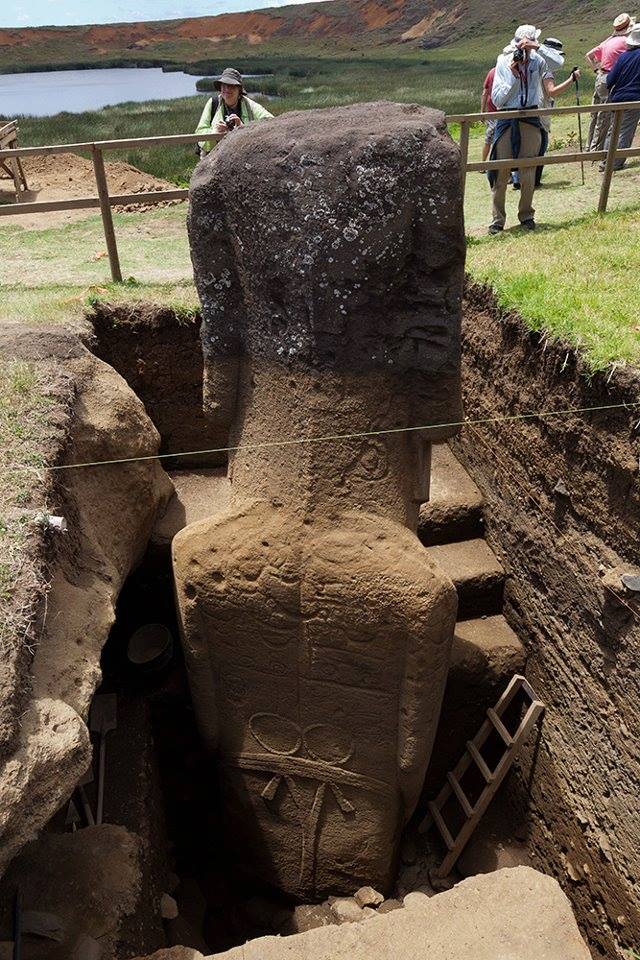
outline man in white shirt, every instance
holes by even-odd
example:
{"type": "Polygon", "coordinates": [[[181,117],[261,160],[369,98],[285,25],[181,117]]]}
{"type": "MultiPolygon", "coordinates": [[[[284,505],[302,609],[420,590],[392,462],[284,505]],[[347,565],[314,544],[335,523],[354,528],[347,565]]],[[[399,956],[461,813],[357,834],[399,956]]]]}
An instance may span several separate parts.
{"type": "MultiPolygon", "coordinates": [[[[501,121],[499,111],[538,109],[546,66],[544,59],[537,53],[540,31],[531,25],[518,26],[512,42],[498,58],[491,96],[492,101],[498,109],[496,129],[491,158],[498,160],[542,156],[546,149],[547,135],[537,117],[501,121]]],[[[488,172],[493,194],[493,218],[488,233],[496,234],[502,231],[506,222],[505,199],[510,173],[509,169],[488,172]]],[[[520,169],[520,193],[518,217],[523,228],[531,230],[535,228],[533,201],[537,175],[535,166],[520,169]]]]}

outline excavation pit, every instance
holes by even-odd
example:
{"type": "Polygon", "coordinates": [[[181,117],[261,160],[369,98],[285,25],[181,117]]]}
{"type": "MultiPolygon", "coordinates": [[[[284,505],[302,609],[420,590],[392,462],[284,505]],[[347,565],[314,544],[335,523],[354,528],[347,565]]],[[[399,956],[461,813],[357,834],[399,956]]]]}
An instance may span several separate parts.
{"type": "MultiPolygon", "coordinates": [[[[433,484],[434,499],[421,519],[420,536],[428,550],[480,540],[494,553],[488,566],[459,579],[469,605],[457,626],[445,702],[420,815],[512,675],[525,670],[548,707],[540,739],[534,738],[459,865],[462,874],[526,861],[560,878],[595,956],[612,958],[640,936],[637,897],[629,878],[637,875],[633,785],[638,773],[630,748],[637,710],[630,684],[637,635],[637,599],[623,585],[638,564],[637,416],[606,412],[556,421],[525,422],[480,435],[470,428],[454,446],[467,478],[454,484],[456,465],[444,447],[433,460],[446,479],[433,484]],[[560,506],[554,488],[561,476],[570,495],[560,506]],[[484,581],[490,599],[476,591],[484,581]],[[456,508],[445,511],[446,496],[456,508]]],[[[181,656],[169,563],[169,542],[178,528],[206,516],[212,501],[223,504],[227,485],[219,454],[179,468],[165,462],[178,495],[165,491],[153,525],[143,519],[135,530],[135,547],[109,571],[111,596],[118,598],[115,625],[78,646],[88,663],[102,652],[103,681],[98,693],[118,693],[118,728],[107,736],[105,827],[71,829],[65,797],[39,840],[16,856],[2,883],[2,939],[11,940],[12,895],[19,880],[27,905],[50,906],[58,879],[42,861],[75,873],[75,887],[89,886],[95,857],[111,864],[120,885],[131,876],[130,896],[104,882],[103,901],[113,907],[114,956],[126,960],[172,943],[217,953],[261,934],[287,933],[333,919],[328,903],[302,909],[233,878],[233,859],[216,840],[215,767],[200,743],[181,656]],[[175,641],[172,662],[147,677],[131,671],[125,652],[132,632],[151,621],[165,624],[175,641]],[[176,900],[179,918],[161,920],[159,904],[164,893],[176,900]],[[137,843],[129,845],[132,834],[142,837],[142,858],[137,843]],[[213,841],[203,845],[203,824],[213,841]],[[48,883],[35,883],[39,870],[48,883]]],[[[586,380],[578,361],[526,335],[516,318],[504,317],[487,294],[471,288],[467,302],[465,402],[480,417],[539,407],[577,408],[632,403],[639,395],[637,378],[630,372],[586,380]],[[518,370],[517,376],[491,377],[493,369],[518,370]]],[[[226,445],[194,428],[188,414],[201,376],[196,319],[173,316],[147,308],[140,313],[98,306],[94,344],[109,342],[111,324],[120,348],[109,357],[123,377],[138,387],[148,414],[155,407],[155,378],[135,382],[148,351],[179,352],[192,384],[182,405],[177,398],[169,421],[157,414],[163,450],[203,450],[226,445]],[[183,439],[177,431],[181,422],[190,428],[183,439]]],[[[55,514],[67,518],[68,534],[46,533],[49,571],[77,562],[87,547],[79,533],[80,513],[97,501],[116,532],[132,526],[112,499],[118,487],[113,469],[103,486],[71,485],[54,489],[55,514]]],[[[394,890],[387,891],[390,906],[428,881],[428,869],[443,855],[430,834],[427,850],[413,823],[406,834],[394,890]]],[[[90,936],[89,919],[99,939],[106,935],[89,910],[77,908],[64,919],[90,936]]],[[[88,365],[81,348],[66,340],[60,352],[88,365]]],[[[83,712],[89,709],[91,680],[82,680],[83,712]]],[[[473,799],[482,787],[469,776],[464,791],[473,799]]],[[[61,406],[64,431],[74,423],[68,407],[61,406]]],[[[85,458],[108,459],[113,454],[105,446],[85,458]]],[[[94,811],[96,780],[84,789],[94,811]]],[[[140,499],[140,488],[128,487],[127,496],[140,499]]],[[[82,896],[64,889],[65,902],[82,896]]]]}

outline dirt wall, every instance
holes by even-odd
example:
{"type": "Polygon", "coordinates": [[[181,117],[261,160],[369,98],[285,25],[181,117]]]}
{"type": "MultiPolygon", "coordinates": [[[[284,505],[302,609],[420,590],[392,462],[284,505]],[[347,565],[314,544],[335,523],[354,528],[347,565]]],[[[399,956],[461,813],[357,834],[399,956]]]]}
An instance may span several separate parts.
{"type": "MultiPolygon", "coordinates": [[[[161,454],[205,450],[226,446],[227,436],[214,433],[202,412],[203,361],[200,342],[200,316],[179,316],[174,310],[154,305],[116,306],[98,303],[89,319],[93,327],[94,335],[89,344],[94,353],[117,370],[144,404],[148,414],[161,435],[161,454]]],[[[226,462],[226,453],[164,460],[165,469],[179,469],[189,464],[220,465],[226,462]]]]}
{"type": "MultiPolygon", "coordinates": [[[[636,571],[640,560],[638,533],[640,529],[639,435],[640,407],[630,408],[465,427],[455,449],[486,498],[486,534],[508,573],[505,614],[527,648],[529,679],[547,706],[541,740],[523,761],[520,772],[529,790],[530,843],[543,869],[556,875],[570,897],[595,956],[620,957],[619,949],[640,944],[640,828],[638,816],[638,786],[640,779],[640,691],[636,672],[640,643],[640,594],[625,589],[620,574],[636,571]]],[[[501,312],[489,292],[472,285],[466,292],[463,380],[466,415],[470,420],[529,412],[637,403],[640,398],[640,375],[632,369],[591,376],[572,351],[550,343],[527,330],[516,316],[501,312]]]]}

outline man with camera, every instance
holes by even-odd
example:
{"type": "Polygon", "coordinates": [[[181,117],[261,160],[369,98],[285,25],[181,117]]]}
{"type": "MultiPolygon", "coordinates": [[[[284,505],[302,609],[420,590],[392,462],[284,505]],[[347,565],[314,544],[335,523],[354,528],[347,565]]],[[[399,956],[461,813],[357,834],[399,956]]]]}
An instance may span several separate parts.
{"type": "MultiPolygon", "coordinates": [[[[206,104],[195,133],[226,135],[236,129],[252,122],[272,118],[274,116],[260,104],[248,98],[244,91],[242,76],[239,71],[233,68],[226,68],[214,85],[220,93],[217,98],[210,98],[206,104]]],[[[203,141],[199,143],[201,157],[214,147],[214,142],[203,141]]]]}
{"type": "MultiPolygon", "coordinates": [[[[545,61],[538,53],[540,31],[531,25],[518,26],[512,44],[498,57],[491,96],[498,111],[491,158],[497,160],[542,156],[546,150],[548,137],[537,116],[501,120],[499,111],[534,110],[538,108],[546,68],[545,61]]],[[[488,172],[493,194],[493,218],[488,232],[495,235],[503,230],[506,220],[505,201],[510,172],[508,168],[488,172]]],[[[535,228],[534,211],[532,204],[538,173],[535,167],[520,168],[520,192],[518,216],[522,228],[531,230],[535,228]]]]}

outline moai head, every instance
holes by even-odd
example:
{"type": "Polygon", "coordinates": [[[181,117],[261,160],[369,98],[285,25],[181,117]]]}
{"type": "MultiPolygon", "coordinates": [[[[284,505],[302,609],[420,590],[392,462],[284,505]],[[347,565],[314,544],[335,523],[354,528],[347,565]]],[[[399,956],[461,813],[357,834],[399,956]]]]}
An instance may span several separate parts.
{"type": "MultiPolygon", "coordinates": [[[[294,113],[232,133],[199,167],[193,179],[189,228],[196,281],[202,304],[205,365],[205,407],[211,417],[246,444],[274,434],[278,410],[287,410],[281,432],[289,438],[390,430],[460,421],[460,320],[464,241],[458,148],[447,135],[443,114],[413,105],[373,103],[337,109],[294,113]],[[245,411],[251,407],[253,429],[246,430],[245,411]]],[[[389,503],[393,486],[405,506],[394,503],[389,514],[413,527],[420,501],[426,499],[424,443],[453,434],[456,429],[439,425],[430,431],[372,436],[347,445],[320,470],[338,493],[338,474],[349,476],[344,488],[346,499],[389,503]],[[388,475],[388,491],[379,481],[367,486],[367,476],[388,475]]],[[[258,451],[247,468],[245,456],[235,457],[233,482],[244,472],[246,492],[256,492],[258,451]]],[[[283,463],[283,475],[297,475],[301,451],[293,449],[283,463]]]]}
{"type": "Polygon", "coordinates": [[[226,835],[232,836],[235,862],[247,872],[301,899],[354,890],[365,883],[389,888],[401,829],[416,806],[433,742],[446,678],[456,610],[455,589],[429,561],[414,533],[419,502],[427,496],[429,442],[452,434],[460,417],[459,336],[464,247],[459,154],[446,132],[442,115],[422,108],[381,103],[293,114],[234,132],[198,168],[193,183],[189,226],[196,280],[202,303],[206,409],[219,426],[230,428],[231,505],[181,532],[173,542],[173,558],[184,648],[195,708],[206,744],[217,754],[226,835]]]}

